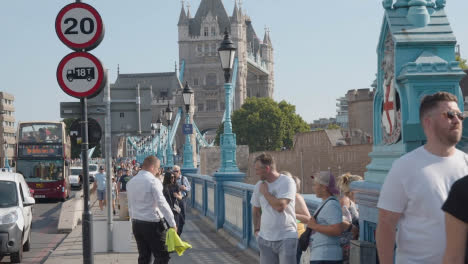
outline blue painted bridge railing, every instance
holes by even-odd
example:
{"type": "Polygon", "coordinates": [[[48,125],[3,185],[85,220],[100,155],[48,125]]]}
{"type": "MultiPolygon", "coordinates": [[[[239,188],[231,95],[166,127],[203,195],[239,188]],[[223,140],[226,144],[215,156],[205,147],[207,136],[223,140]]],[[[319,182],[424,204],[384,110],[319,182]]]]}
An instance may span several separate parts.
{"type": "MultiPolygon", "coordinates": [[[[258,251],[257,245],[253,230],[252,209],[250,202],[254,189],[254,185],[238,182],[228,181],[216,182],[214,178],[206,175],[192,174],[185,174],[191,184],[191,190],[188,202],[192,208],[196,210],[202,215],[213,221],[214,226],[217,226],[217,221],[222,220],[220,225],[218,221],[218,226],[235,238],[239,241],[239,247],[244,248],[251,248],[258,251]],[[218,196],[224,201],[217,201],[225,206],[222,210],[216,211],[215,197],[216,189],[222,193],[218,196]]],[[[313,195],[304,195],[308,208],[312,215],[322,200],[313,195]]]]}

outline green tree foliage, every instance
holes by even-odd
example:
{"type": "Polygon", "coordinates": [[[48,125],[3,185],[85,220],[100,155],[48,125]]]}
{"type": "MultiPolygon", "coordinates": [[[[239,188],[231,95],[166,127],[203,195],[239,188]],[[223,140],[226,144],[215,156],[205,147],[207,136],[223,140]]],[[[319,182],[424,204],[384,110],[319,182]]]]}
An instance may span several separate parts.
{"type": "Polygon", "coordinates": [[[329,124],[327,127],[328,130],[338,129],[342,129],[341,128],[339,125],[335,124],[329,124]]]}
{"type": "Polygon", "coordinates": [[[467,60],[462,58],[458,55],[456,57],[456,61],[460,62],[459,63],[460,68],[464,69],[462,70],[468,69],[467,60]]]}
{"type": "MultiPolygon", "coordinates": [[[[82,157],[81,156],[81,145],[76,144],[75,142],[71,142],[71,158],[73,159],[82,157]]],[[[72,124],[75,120],[74,118],[67,118],[62,120],[62,122],[64,122],[66,126],[66,135],[70,135],[70,128],[72,124]]],[[[101,144],[97,144],[96,148],[93,153],[92,158],[101,157],[102,153],[101,148],[101,144]]]]}
{"type": "MultiPolygon", "coordinates": [[[[248,145],[251,152],[270,150],[279,150],[284,147],[289,148],[293,147],[293,140],[296,133],[309,131],[310,129],[308,125],[299,115],[295,113],[295,106],[283,101],[278,103],[269,98],[254,98],[248,98],[241,108],[233,113],[232,117],[233,131],[236,135],[238,145],[248,145]]],[[[217,135],[215,143],[219,145],[219,136],[224,130],[224,126],[221,124],[217,131],[217,135]]]]}

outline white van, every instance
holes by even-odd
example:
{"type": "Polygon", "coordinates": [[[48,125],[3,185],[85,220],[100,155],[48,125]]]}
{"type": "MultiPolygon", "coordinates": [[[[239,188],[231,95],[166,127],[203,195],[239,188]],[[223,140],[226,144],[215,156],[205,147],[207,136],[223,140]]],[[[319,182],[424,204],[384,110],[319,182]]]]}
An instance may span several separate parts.
{"type": "Polygon", "coordinates": [[[29,188],[22,175],[17,173],[9,172],[0,172],[0,255],[10,255],[11,263],[21,263],[23,251],[29,251],[31,243],[32,207],[35,203],[35,200],[32,196],[29,188]]]}
{"type": "Polygon", "coordinates": [[[80,189],[82,188],[82,180],[80,179],[80,175],[82,175],[82,167],[72,167],[70,168],[71,170],[69,176],[69,180],[71,187],[76,187],[80,189]]]}

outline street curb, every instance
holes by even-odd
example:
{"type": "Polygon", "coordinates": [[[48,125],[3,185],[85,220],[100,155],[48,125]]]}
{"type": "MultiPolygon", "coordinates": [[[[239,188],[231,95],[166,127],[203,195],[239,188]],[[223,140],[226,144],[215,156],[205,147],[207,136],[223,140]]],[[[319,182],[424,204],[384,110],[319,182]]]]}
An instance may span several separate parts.
{"type": "MultiPolygon", "coordinates": [[[[83,190],[81,190],[75,194],[75,197],[63,203],[62,203],[57,229],[59,233],[68,233],[72,232],[75,227],[81,222],[82,218],[84,204],[83,203],[83,190]]],[[[91,194],[90,198],[91,202],[96,195],[91,194]]]]}
{"type": "Polygon", "coordinates": [[[251,248],[245,248],[238,239],[233,236],[227,232],[223,229],[215,230],[215,228],[214,224],[211,219],[202,215],[196,209],[190,208],[191,212],[191,214],[195,215],[200,216],[200,219],[210,228],[234,247],[236,247],[241,250],[245,254],[249,257],[253,259],[258,263],[260,261],[259,254],[258,252],[251,248]]]}
{"type": "Polygon", "coordinates": [[[81,217],[83,210],[83,205],[82,198],[83,190],[76,193],[74,198],[71,199],[62,203],[57,229],[59,233],[69,233],[76,227],[78,223],[81,219],[81,217]]]}

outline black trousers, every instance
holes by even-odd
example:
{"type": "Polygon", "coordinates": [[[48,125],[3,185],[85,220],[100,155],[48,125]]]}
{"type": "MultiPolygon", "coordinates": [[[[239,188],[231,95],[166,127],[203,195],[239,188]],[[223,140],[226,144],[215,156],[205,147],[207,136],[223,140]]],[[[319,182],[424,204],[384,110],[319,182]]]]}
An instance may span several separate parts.
{"type": "Polygon", "coordinates": [[[180,236],[183,230],[184,224],[185,224],[185,220],[186,202],[186,197],[185,197],[180,201],[179,202],[179,207],[181,208],[181,212],[179,216],[180,218],[178,222],[178,226],[177,227],[178,232],[177,232],[179,236],[180,236]]]}
{"type": "Polygon", "coordinates": [[[132,220],[132,228],[134,236],[136,241],[139,254],[138,260],[138,264],[149,264],[151,260],[151,255],[154,255],[155,259],[153,264],[165,264],[169,263],[170,257],[165,244],[166,236],[166,231],[162,221],[158,222],[149,222],[136,220],[132,220]]]}

